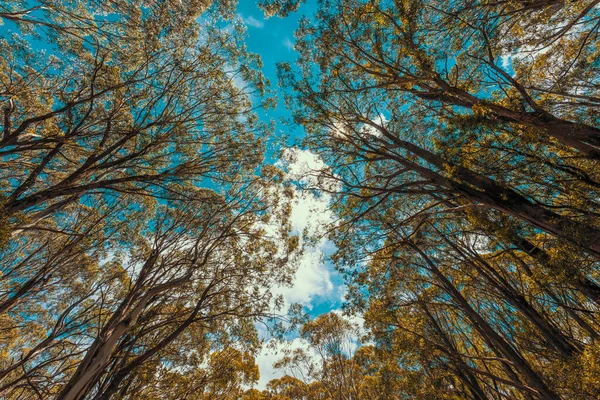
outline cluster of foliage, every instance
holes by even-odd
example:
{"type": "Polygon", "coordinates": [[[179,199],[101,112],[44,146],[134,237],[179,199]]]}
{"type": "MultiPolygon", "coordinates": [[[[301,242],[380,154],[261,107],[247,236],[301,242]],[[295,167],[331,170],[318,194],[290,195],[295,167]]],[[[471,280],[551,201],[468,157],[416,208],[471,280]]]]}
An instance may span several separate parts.
{"type": "Polygon", "coordinates": [[[264,94],[266,82],[259,72],[260,60],[245,50],[243,25],[235,19],[235,2],[227,0],[113,0],[109,1],[15,0],[0,3],[0,99],[3,107],[0,130],[0,397],[4,399],[194,399],[234,397],[259,378],[254,356],[260,346],[255,327],[257,319],[271,314],[273,302],[269,287],[289,281],[290,261],[298,241],[288,233],[289,191],[283,190],[280,171],[268,167],[258,173],[269,128],[259,123],[249,96],[264,94]]]}
{"type": "Polygon", "coordinates": [[[401,370],[392,359],[386,359],[380,352],[382,348],[367,344],[357,349],[358,343],[356,334],[358,327],[336,313],[329,312],[303,324],[300,330],[301,338],[306,345],[306,348],[285,349],[286,355],[274,365],[288,373],[282,377],[271,380],[264,391],[252,389],[243,394],[240,400],[285,400],[296,399],[300,400],[365,399],[395,399],[400,390],[399,385],[405,384],[405,380],[397,380],[401,370]]]}
{"type": "MultiPolygon", "coordinates": [[[[600,79],[600,2],[596,0],[320,0],[316,18],[301,21],[295,49],[300,53],[299,65],[280,64],[279,73],[295,118],[307,131],[306,145],[331,167],[320,172],[324,180],[339,182],[332,190],[339,221],[332,234],[338,249],[333,259],[349,283],[349,310],[363,313],[374,344],[349,358],[332,351],[321,363],[324,376],[312,376],[301,384],[289,378],[271,383],[274,391],[289,399],[327,398],[486,399],[590,399],[600,397],[600,211],[600,122],[598,118],[600,79]],[[302,390],[321,386],[326,395],[308,395],[302,390]],[[362,387],[379,387],[374,395],[361,394],[362,387]],[[343,371],[350,380],[340,377],[335,363],[344,363],[343,371]],[[380,374],[385,380],[370,386],[380,374]]],[[[298,8],[298,0],[264,0],[266,12],[284,15],[298,8]]]]}
{"type": "MultiPolygon", "coordinates": [[[[278,71],[296,121],[306,129],[306,146],[323,158],[329,168],[319,172],[323,187],[310,188],[331,192],[338,219],[331,235],[338,248],[333,260],[348,281],[348,311],[363,314],[371,343],[356,350],[355,328],[335,312],[304,323],[299,335],[308,348],[290,352],[277,364],[289,374],[270,382],[265,390],[246,389],[259,379],[254,357],[260,345],[254,324],[272,311],[271,287],[289,282],[297,240],[289,234],[290,196],[279,171],[262,165],[268,127],[258,121],[250,95],[265,93],[259,58],[246,51],[233,0],[118,0],[104,1],[14,0],[0,3],[0,322],[0,397],[8,399],[387,399],[590,399],[600,397],[600,207],[600,95],[600,0],[320,0],[316,18],[302,20],[297,36],[298,66],[281,64],[278,71]]],[[[298,8],[301,0],[263,0],[266,13],[284,15],[298,8]]]]}

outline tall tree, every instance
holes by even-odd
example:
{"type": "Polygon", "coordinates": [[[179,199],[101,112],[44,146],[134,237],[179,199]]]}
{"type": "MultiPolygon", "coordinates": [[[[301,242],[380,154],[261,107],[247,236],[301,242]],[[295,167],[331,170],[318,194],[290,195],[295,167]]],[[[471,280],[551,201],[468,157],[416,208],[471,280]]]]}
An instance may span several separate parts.
{"type": "Polygon", "coordinates": [[[245,50],[243,24],[235,15],[236,2],[197,0],[174,3],[161,0],[72,1],[14,1],[0,4],[0,101],[2,105],[0,152],[0,396],[7,399],[208,398],[233,396],[258,379],[254,356],[259,344],[254,324],[274,311],[270,287],[288,282],[297,241],[289,235],[289,195],[276,168],[259,168],[270,129],[256,118],[255,109],[268,105],[259,58],[245,50]]]}
{"type": "MultiPolygon", "coordinates": [[[[244,79],[255,90],[263,90],[262,77],[254,70],[259,60],[246,52],[240,44],[242,31],[239,26],[230,33],[218,27],[223,3],[210,7],[210,2],[186,2],[173,9],[165,2],[120,1],[88,6],[82,3],[42,2],[26,15],[32,16],[14,19],[0,13],[7,26],[2,44],[1,94],[6,105],[1,146],[3,179],[2,198],[3,220],[8,219],[13,231],[22,226],[34,226],[41,220],[71,203],[80,201],[87,196],[126,193],[144,196],[185,197],[185,186],[241,168],[251,169],[261,158],[261,127],[256,125],[247,91],[233,83],[236,77],[244,79]],[[27,44],[24,35],[30,33],[40,38],[41,43],[27,44]],[[201,13],[203,23],[197,22],[201,13]]],[[[19,10],[17,5],[3,7],[19,10]]]]}
{"type": "MultiPolygon", "coordinates": [[[[352,286],[348,298],[358,312],[367,312],[367,321],[382,348],[409,374],[437,394],[457,398],[575,398],[579,387],[586,386],[584,397],[597,397],[598,388],[592,379],[597,351],[596,299],[600,253],[600,228],[598,196],[598,121],[594,112],[598,88],[597,54],[598,2],[528,1],[450,1],[321,0],[315,18],[302,20],[295,47],[301,55],[296,66],[280,64],[280,77],[296,120],[307,130],[306,146],[320,155],[329,167],[319,174],[339,184],[320,189],[332,192],[341,222],[331,231],[339,249],[333,258],[352,286]],[[577,378],[570,385],[561,377],[566,373],[577,378]]],[[[300,1],[263,1],[267,12],[285,14],[295,9],[300,1]]],[[[417,385],[402,387],[405,397],[418,396],[417,385]]]]}

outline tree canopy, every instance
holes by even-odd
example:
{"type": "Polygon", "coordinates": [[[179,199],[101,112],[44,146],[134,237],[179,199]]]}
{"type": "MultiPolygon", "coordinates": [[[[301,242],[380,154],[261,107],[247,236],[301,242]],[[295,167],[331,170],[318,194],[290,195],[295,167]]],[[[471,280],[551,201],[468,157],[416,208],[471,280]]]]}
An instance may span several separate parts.
{"type": "MultiPolygon", "coordinates": [[[[249,51],[235,0],[120,0],[100,1],[10,0],[0,5],[0,395],[10,400],[211,399],[345,400],[364,399],[592,399],[600,397],[600,94],[600,0],[316,0],[316,14],[300,19],[294,46],[298,61],[278,64],[279,87],[295,124],[303,128],[300,146],[323,161],[311,178],[292,179],[272,163],[274,130],[268,120],[273,98],[258,55],[249,51]],[[294,194],[302,190],[326,195],[336,220],[316,230],[335,245],[331,260],[346,282],[345,308],[309,318],[294,305],[283,320],[276,288],[292,283],[304,242],[291,221],[294,194]],[[260,387],[256,358],[264,344],[260,322],[279,333],[278,339],[298,345],[285,348],[275,366],[285,374],[260,387]]],[[[264,14],[282,18],[299,10],[302,0],[262,0],[264,14]]]]}
{"type": "MultiPolygon", "coordinates": [[[[551,399],[596,398],[599,394],[597,360],[600,222],[598,213],[599,151],[597,114],[599,13],[596,1],[451,1],[321,0],[315,18],[304,18],[297,33],[298,64],[280,64],[280,82],[288,89],[288,100],[296,121],[307,129],[305,145],[321,156],[329,168],[320,172],[322,177],[339,182],[332,191],[335,209],[341,220],[332,232],[338,248],[333,260],[347,279],[349,311],[363,313],[381,364],[396,366],[387,381],[397,386],[390,398],[551,399]]],[[[266,12],[285,14],[297,9],[299,1],[264,1],[266,12]]],[[[342,398],[361,398],[349,391],[342,398]]]]}
{"type": "Polygon", "coordinates": [[[256,109],[268,105],[259,58],[245,50],[243,27],[234,18],[235,2],[183,1],[175,5],[162,1],[14,1],[0,5],[0,22],[8,29],[0,31],[0,95],[4,112],[0,145],[0,218],[2,229],[0,292],[0,397],[8,399],[212,398],[234,395],[259,378],[254,359],[259,343],[255,325],[259,319],[272,316],[274,300],[269,288],[288,282],[297,239],[290,235],[287,204],[291,198],[277,169],[262,165],[265,143],[270,133],[267,125],[258,121],[256,109]]]}

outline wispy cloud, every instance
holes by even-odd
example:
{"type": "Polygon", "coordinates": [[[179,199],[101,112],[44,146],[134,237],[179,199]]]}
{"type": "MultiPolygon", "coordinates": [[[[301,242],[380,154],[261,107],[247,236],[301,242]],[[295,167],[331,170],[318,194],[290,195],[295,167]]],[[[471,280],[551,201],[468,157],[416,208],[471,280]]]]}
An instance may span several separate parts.
{"type": "MultiPolygon", "coordinates": [[[[290,286],[271,287],[272,295],[283,297],[283,309],[279,311],[285,314],[291,304],[300,304],[310,311],[320,300],[330,300],[337,305],[339,296],[343,289],[332,279],[336,273],[326,259],[335,249],[335,245],[325,237],[321,237],[325,227],[335,223],[335,216],[331,207],[331,197],[327,192],[317,193],[313,191],[294,188],[294,197],[291,204],[290,221],[293,233],[298,235],[303,251],[300,257],[290,286]]],[[[310,151],[293,147],[284,150],[281,159],[274,165],[285,170],[285,180],[299,183],[302,187],[316,188],[322,185],[332,189],[335,183],[321,178],[320,171],[327,170],[328,166],[321,157],[310,151]]],[[[257,325],[261,338],[266,340],[260,354],[255,358],[260,371],[260,380],[256,388],[263,390],[271,379],[283,376],[287,371],[273,368],[273,363],[281,358],[283,349],[302,349],[313,358],[317,356],[305,340],[296,337],[285,344],[270,340],[268,332],[263,330],[257,325]]],[[[269,226],[265,226],[266,231],[270,232],[269,226]]]]}
{"type": "Polygon", "coordinates": [[[264,27],[264,22],[253,17],[253,16],[250,16],[243,18],[243,21],[246,25],[254,27],[259,29],[264,27]]]}
{"type": "Polygon", "coordinates": [[[294,44],[290,38],[286,36],[283,41],[282,44],[289,50],[293,50],[294,46],[294,44]]]}
{"type": "MultiPolygon", "coordinates": [[[[333,245],[330,241],[323,237],[317,239],[312,243],[304,248],[304,252],[299,262],[291,287],[283,287],[275,289],[274,293],[283,295],[286,304],[299,303],[310,309],[312,308],[312,301],[317,297],[329,297],[336,294],[335,293],[330,271],[324,260],[333,245]]],[[[305,235],[316,238],[324,227],[332,223],[335,218],[330,207],[331,197],[324,193],[319,196],[310,191],[296,190],[291,210],[290,221],[294,232],[300,235],[301,244],[305,243],[305,235]]],[[[318,177],[320,171],[327,167],[320,157],[309,151],[296,148],[289,148],[284,151],[282,158],[276,165],[286,170],[286,178],[310,187],[316,187],[321,183],[318,177]]]]}

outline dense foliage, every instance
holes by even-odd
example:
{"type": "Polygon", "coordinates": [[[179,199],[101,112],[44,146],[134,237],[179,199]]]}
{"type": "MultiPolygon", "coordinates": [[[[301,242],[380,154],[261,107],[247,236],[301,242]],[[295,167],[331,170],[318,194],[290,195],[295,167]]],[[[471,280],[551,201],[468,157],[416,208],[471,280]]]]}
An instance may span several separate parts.
{"type": "MultiPolygon", "coordinates": [[[[314,178],[287,183],[283,172],[263,161],[271,131],[255,111],[270,104],[259,58],[247,51],[235,0],[10,0],[0,6],[0,398],[16,399],[307,399],[592,399],[600,397],[600,168],[600,46],[600,0],[318,0],[318,14],[301,20],[296,36],[297,65],[279,64],[279,79],[295,122],[305,128],[304,146],[325,162],[314,178]],[[348,283],[346,317],[334,311],[302,322],[296,336],[286,338],[303,346],[286,349],[276,366],[286,374],[256,390],[259,373],[255,358],[263,345],[256,324],[275,315],[274,287],[291,283],[300,239],[291,234],[292,183],[331,196],[336,225],[322,229],[336,245],[333,261],[348,283]],[[365,320],[360,330],[347,316],[365,320]]],[[[284,16],[298,9],[302,0],[262,0],[266,14],[284,16]]],[[[294,325],[278,324],[283,332],[294,325]]]]}
{"type": "MultiPolygon", "coordinates": [[[[320,175],[339,184],[332,190],[341,225],[332,231],[338,247],[335,260],[350,285],[348,300],[352,311],[363,313],[382,369],[393,392],[378,398],[527,399],[588,399],[600,397],[600,380],[598,334],[600,244],[599,183],[600,126],[598,116],[600,8],[597,1],[321,0],[316,18],[303,20],[297,34],[298,66],[280,65],[281,82],[290,89],[288,100],[297,121],[307,129],[306,144],[331,167],[320,175]]],[[[299,1],[264,1],[267,12],[286,14],[296,9],[299,1]]],[[[365,398],[352,388],[326,398],[365,398]]]]}
{"type": "Polygon", "coordinates": [[[268,167],[258,174],[268,130],[258,122],[250,96],[265,94],[259,59],[245,50],[242,25],[234,19],[235,2],[181,1],[175,6],[166,1],[65,1],[43,0],[3,2],[0,6],[0,95],[4,112],[0,145],[0,221],[2,238],[0,276],[0,397],[7,399],[172,399],[232,396],[259,378],[254,356],[260,345],[255,327],[257,319],[270,315],[274,303],[269,288],[289,280],[288,255],[296,248],[296,239],[289,236],[287,197],[278,171],[268,167]]]}

